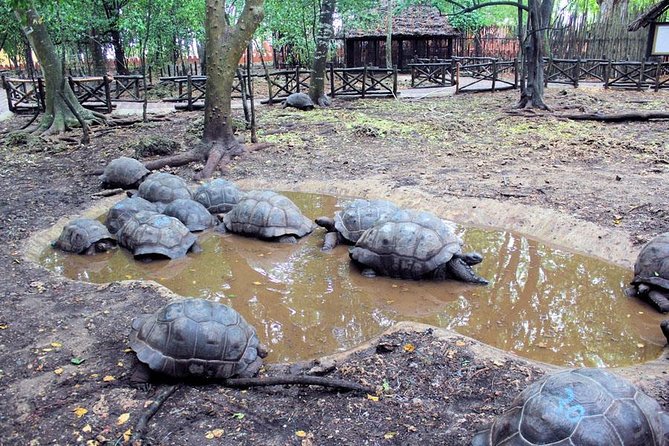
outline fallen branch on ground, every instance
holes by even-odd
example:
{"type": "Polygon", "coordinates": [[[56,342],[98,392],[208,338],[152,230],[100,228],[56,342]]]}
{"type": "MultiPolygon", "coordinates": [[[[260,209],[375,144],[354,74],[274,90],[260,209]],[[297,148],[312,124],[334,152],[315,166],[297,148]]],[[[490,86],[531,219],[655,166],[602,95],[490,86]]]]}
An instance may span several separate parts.
{"type": "Polygon", "coordinates": [[[562,117],[574,120],[591,120],[605,122],[643,121],[647,121],[655,119],[669,119],[669,112],[625,112],[627,113],[607,114],[598,113],[582,114],[572,114],[562,115],[562,117]]]}

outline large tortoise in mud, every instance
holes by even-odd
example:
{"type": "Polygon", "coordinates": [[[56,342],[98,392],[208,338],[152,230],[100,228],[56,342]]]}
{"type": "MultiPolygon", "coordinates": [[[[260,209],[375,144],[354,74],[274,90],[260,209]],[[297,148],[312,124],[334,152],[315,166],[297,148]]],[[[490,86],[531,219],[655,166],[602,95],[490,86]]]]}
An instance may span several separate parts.
{"type": "Polygon", "coordinates": [[[647,297],[650,302],[654,304],[659,311],[663,313],[669,312],[669,232],[660,235],[649,241],[641,250],[636,261],[634,268],[634,277],[631,283],[633,287],[630,294],[641,297],[647,297]]]}
{"type": "Polygon", "coordinates": [[[135,159],[127,157],[120,157],[111,161],[104,170],[100,178],[103,187],[108,188],[120,187],[126,189],[130,189],[137,188],[150,173],[150,172],[142,163],[135,159]]]}
{"type": "Polygon", "coordinates": [[[285,243],[294,243],[296,239],[304,236],[312,232],[315,226],[288,197],[272,191],[250,191],[244,197],[232,210],[225,215],[223,222],[226,229],[232,232],[268,240],[273,240],[285,243]]]}
{"type": "Polygon", "coordinates": [[[194,194],[194,199],[206,207],[209,212],[213,214],[219,214],[228,212],[239,202],[243,194],[233,182],[220,178],[218,178],[204,184],[197,189],[194,194]]]}
{"type": "Polygon", "coordinates": [[[163,172],[156,172],[149,175],[140,185],[138,191],[138,196],[159,205],[165,205],[177,199],[192,199],[192,194],[185,181],[181,178],[175,175],[163,172]]]}
{"type": "Polygon", "coordinates": [[[202,299],[188,299],[169,303],[152,314],[144,315],[133,320],[129,346],[136,352],[138,359],[153,371],[176,377],[191,377],[224,379],[236,376],[243,377],[252,377],[258,372],[267,353],[267,348],[261,344],[253,327],[246,322],[240,314],[233,309],[223,304],[202,299]]]}
{"type": "Polygon", "coordinates": [[[429,212],[406,210],[400,210],[379,221],[363,233],[350,253],[351,258],[365,267],[363,274],[367,276],[373,276],[377,274],[404,279],[445,279],[449,278],[471,283],[488,284],[487,280],[479,276],[470,267],[481,262],[483,257],[477,253],[462,253],[462,241],[444,221],[429,212]]]}
{"type": "Polygon", "coordinates": [[[496,419],[490,427],[477,433],[472,440],[471,446],[533,446],[544,445],[567,446],[583,445],[620,446],[666,446],[669,442],[669,414],[662,411],[658,403],[627,381],[611,373],[598,369],[575,369],[554,374],[530,385],[513,400],[512,407],[496,419]]]}
{"type": "Polygon", "coordinates": [[[363,233],[381,219],[396,212],[399,208],[392,202],[385,200],[372,200],[356,199],[349,203],[340,211],[336,212],[334,218],[326,217],[320,217],[316,219],[316,223],[327,230],[322,250],[327,251],[332,249],[337,245],[341,243],[348,244],[355,244],[359,239],[363,233]]]}
{"type": "Polygon", "coordinates": [[[176,218],[148,211],[140,211],[127,221],[117,234],[119,243],[132,252],[135,257],[144,260],[150,260],[156,258],[164,258],[175,259],[183,257],[190,251],[197,252],[201,251],[196,238],[181,221],[176,218]]]}
{"type": "Polygon", "coordinates": [[[96,220],[85,218],[71,220],[64,227],[58,239],[52,243],[53,247],[60,249],[64,251],[79,254],[85,254],[89,255],[98,252],[103,252],[112,248],[116,243],[111,234],[103,224],[96,220]]]}

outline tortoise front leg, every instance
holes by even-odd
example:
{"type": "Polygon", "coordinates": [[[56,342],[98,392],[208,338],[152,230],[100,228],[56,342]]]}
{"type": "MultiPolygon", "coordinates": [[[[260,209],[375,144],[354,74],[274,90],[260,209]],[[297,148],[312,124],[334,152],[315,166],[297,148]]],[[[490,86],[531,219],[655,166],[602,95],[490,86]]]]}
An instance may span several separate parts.
{"type": "Polygon", "coordinates": [[[327,232],[324,237],[324,241],[323,246],[320,251],[330,251],[339,244],[339,234],[336,232],[327,232]]]}
{"type": "Polygon", "coordinates": [[[658,309],[661,313],[665,313],[669,312],[669,292],[662,290],[655,289],[651,289],[647,295],[649,299],[658,309]]]}

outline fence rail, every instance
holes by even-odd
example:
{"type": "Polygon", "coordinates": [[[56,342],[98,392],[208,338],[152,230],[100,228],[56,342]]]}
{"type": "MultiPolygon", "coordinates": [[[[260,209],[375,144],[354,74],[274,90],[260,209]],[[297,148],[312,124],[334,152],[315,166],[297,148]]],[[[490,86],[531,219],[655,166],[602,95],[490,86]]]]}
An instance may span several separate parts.
{"type": "Polygon", "coordinates": [[[509,61],[501,61],[496,59],[482,60],[488,58],[468,58],[467,63],[457,62],[456,69],[456,93],[479,91],[495,91],[518,88],[518,64],[516,59],[509,61]]]}

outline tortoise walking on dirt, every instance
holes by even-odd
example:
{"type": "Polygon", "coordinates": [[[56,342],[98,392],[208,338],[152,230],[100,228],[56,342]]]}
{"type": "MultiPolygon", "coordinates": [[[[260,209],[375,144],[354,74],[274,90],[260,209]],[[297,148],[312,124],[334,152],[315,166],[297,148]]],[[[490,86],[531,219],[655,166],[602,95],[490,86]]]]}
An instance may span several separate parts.
{"type": "Polygon", "coordinates": [[[669,312],[669,232],[660,235],[652,239],[641,249],[634,267],[634,277],[631,283],[633,287],[630,294],[641,297],[647,297],[650,302],[655,305],[658,310],[663,313],[669,312]]]}
{"type": "Polygon", "coordinates": [[[307,111],[314,109],[314,104],[308,94],[302,93],[291,93],[285,100],[283,104],[283,108],[290,107],[296,108],[300,110],[307,111]]]}
{"type": "Polygon", "coordinates": [[[362,274],[371,277],[377,274],[404,279],[445,279],[449,278],[471,283],[488,284],[487,280],[479,276],[472,270],[471,266],[481,262],[483,257],[477,253],[463,253],[461,247],[462,241],[443,220],[428,212],[405,210],[400,210],[380,221],[363,233],[350,253],[351,258],[366,267],[362,274]]]}
{"type": "Polygon", "coordinates": [[[262,366],[262,360],[267,354],[267,348],[261,344],[253,327],[247,323],[241,315],[233,309],[223,304],[202,299],[189,298],[170,303],[152,314],[144,315],[133,320],[129,346],[136,352],[138,359],[153,371],[176,377],[194,377],[218,379],[224,379],[232,377],[253,377],[262,366]]]}
{"type": "Polygon", "coordinates": [[[112,236],[105,226],[97,220],[89,219],[76,219],[66,224],[59,237],[53,244],[54,247],[68,252],[88,255],[109,250],[116,244],[112,236]]]}
{"type": "Polygon", "coordinates": [[[391,202],[386,200],[369,200],[357,199],[347,205],[340,211],[336,212],[334,218],[326,217],[320,217],[316,219],[316,223],[320,226],[324,227],[327,231],[322,249],[324,251],[329,251],[339,244],[355,244],[363,233],[381,219],[396,212],[399,208],[391,202]]]}
{"type": "Polygon", "coordinates": [[[627,381],[611,373],[598,369],[576,369],[555,374],[534,383],[528,387],[515,398],[510,409],[497,418],[489,428],[477,433],[472,440],[471,446],[535,446],[542,445],[571,446],[582,445],[623,446],[664,446],[668,444],[669,430],[669,414],[662,411],[658,403],[627,381]]]}
{"type": "Polygon", "coordinates": [[[303,237],[313,231],[315,226],[289,198],[272,191],[250,191],[244,197],[224,218],[224,228],[232,232],[268,240],[274,240],[284,243],[295,243],[297,238],[303,237]]]}
{"type": "Polygon", "coordinates": [[[111,161],[105,168],[103,174],[99,177],[102,183],[102,187],[109,188],[119,187],[125,189],[136,189],[142,181],[151,173],[142,163],[135,159],[127,157],[120,157],[111,161]]]}

